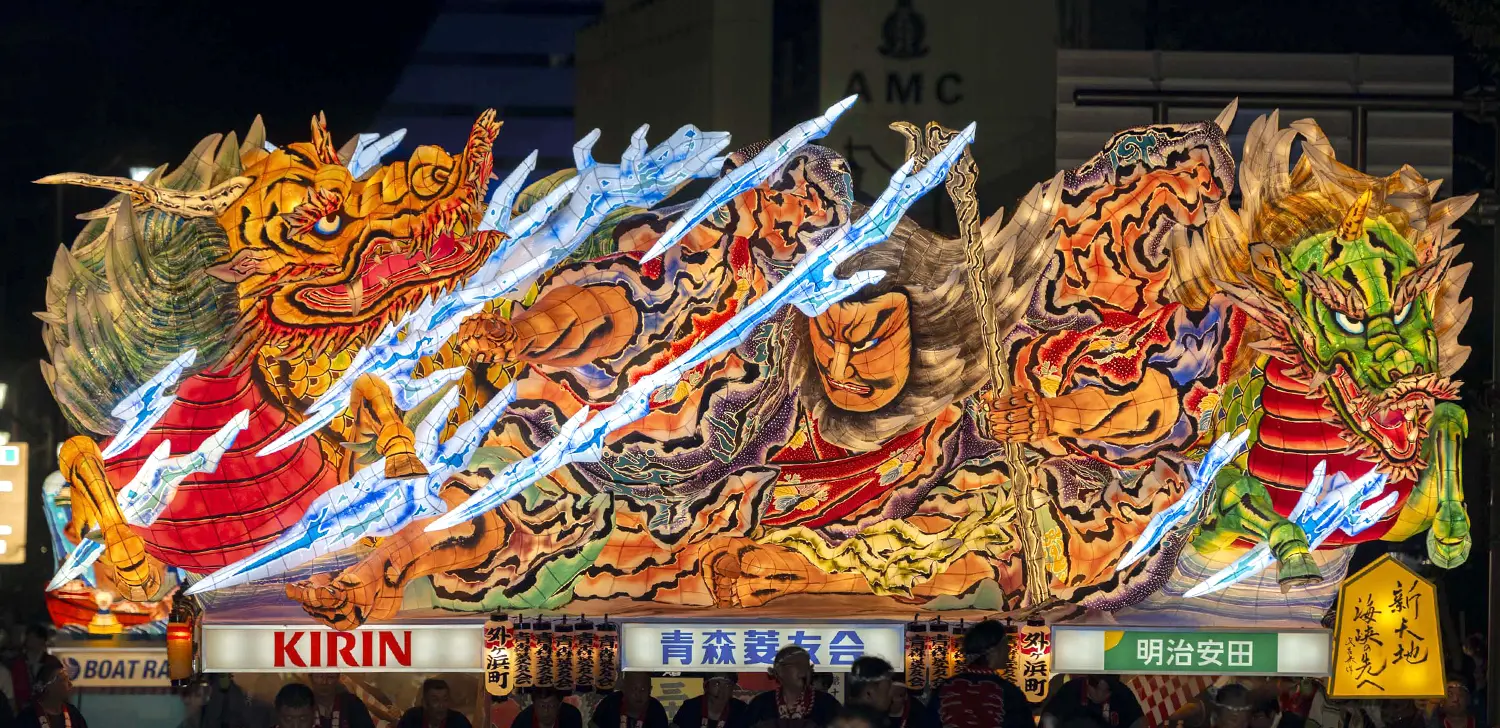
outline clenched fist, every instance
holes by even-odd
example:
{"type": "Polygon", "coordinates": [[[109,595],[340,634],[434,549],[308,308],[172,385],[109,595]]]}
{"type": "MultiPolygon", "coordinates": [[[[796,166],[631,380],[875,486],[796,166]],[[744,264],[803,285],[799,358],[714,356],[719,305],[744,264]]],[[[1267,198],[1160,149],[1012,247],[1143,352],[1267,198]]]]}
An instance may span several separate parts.
{"type": "Polygon", "coordinates": [[[460,352],[472,361],[482,363],[500,362],[512,359],[517,336],[510,322],[498,314],[486,312],[474,315],[467,319],[461,324],[457,334],[460,352]]]}

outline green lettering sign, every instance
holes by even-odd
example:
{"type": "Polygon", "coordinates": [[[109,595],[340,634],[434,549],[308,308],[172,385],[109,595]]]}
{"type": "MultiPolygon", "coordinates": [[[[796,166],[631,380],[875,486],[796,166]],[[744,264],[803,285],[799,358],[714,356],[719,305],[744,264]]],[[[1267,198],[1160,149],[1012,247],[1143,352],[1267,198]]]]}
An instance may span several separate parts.
{"type": "Polygon", "coordinates": [[[1278,671],[1278,633],[1238,632],[1174,632],[1110,630],[1105,632],[1104,670],[1108,672],[1225,674],[1244,673],[1270,674],[1278,671]]]}

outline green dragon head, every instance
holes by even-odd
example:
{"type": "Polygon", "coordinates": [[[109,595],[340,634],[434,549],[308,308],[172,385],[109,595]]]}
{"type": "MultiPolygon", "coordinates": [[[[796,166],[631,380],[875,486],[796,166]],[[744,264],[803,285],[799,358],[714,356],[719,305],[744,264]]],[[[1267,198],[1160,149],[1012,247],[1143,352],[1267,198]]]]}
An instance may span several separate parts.
{"type": "Polygon", "coordinates": [[[1344,423],[1347,451],[1379,465],[1394,477],[1415,477],[1422,467],[1422,444],[1437,400],[1457,398],[1458,383],[1450,378],[1468,353],[1455,339],[1468,313],[1469,302],[1456,298],[1470,267],[1452,265],[1460,246],[1449,245],[1456,233],[1446,228],[1472,204],[1472,197],[1433,203],[1436,187],[1407,166],[1386,178],[1370,177],[1336,162],[1322,132],[1310,121],[1296,122],[1292,129],[1276,131],[1274,115],[1252,128],[1242,177],[1261,183],[1244,191],[1244,206],[1214,229],[1249,242],[1249,258],[1236,283],[1219,283],[1262,328],[1264,337],[1253,346],[1292,365],[1293,375],[1326,392],[1326,401],[1344,423]],[[1307,137],[1302,160],[1288,175],[1287,154],[1297,134],[1307,137]]]}

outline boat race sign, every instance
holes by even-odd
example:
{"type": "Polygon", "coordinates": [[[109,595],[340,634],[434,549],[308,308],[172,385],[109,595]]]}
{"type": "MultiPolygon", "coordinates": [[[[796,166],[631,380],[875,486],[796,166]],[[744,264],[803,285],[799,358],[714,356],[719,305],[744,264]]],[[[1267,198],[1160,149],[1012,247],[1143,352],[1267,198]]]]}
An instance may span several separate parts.
{"type": "Polygon", "coordinates": [[[815,671],[846,672],[853,661],[863,655],[877,656],[899,665],[904,657],[904,626],[900,624],[861,624],[748,622],[739,624],[721,623],[642,623],[622,625],[622,668],[628,671],[734,671],[744,668],[761,669],[770,667],[777,650],[786,645],[798,645],[809,651],[815,671]]]}
{"type": "Polygon", "coordinates": [[[1292,632],[1075,628],[1053,627],[1053,671],[1061,673],[1305,675],[1322,676],[1329,674],[1330,652],[1329,634],[1325,631],[1300,631],[1292,632]]]}
{"type": "Polygon", "coordinates": [[[170,688],[167,655],[165,646],[133,648],[57,646],[51,649],[50,653],[62,662],[73,685],[78,688],[170,688]]]}
{"type": "Polygon", "coordinates": [[[229,626],[204,625],[202,632],[203,672],[480,672],[483,668],[484,643],[482,626],[478,624],[413,626],[391,625],[347,631],[338,631],[323,627],[293,627],[261,625],[229,626]]]}
{"type": "Polygon", "coordinates": [[[1340,588],[1336,613],[1334,643],[1338,665],[1328,685],[1329,695],[1336,698],[1433,698],[1445,695],[1445,678],[1436,590],[1433,584],[1388,555],[1384,555],[1348,579],[1340,588]]]}

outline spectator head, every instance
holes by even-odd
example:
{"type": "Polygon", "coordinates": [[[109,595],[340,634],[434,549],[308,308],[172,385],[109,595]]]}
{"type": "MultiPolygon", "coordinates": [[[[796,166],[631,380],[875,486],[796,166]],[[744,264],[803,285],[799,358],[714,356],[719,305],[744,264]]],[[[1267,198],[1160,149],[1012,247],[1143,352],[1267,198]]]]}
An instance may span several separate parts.
{"type": "Polygon", "coordinates": [[[276,695],[274,704],[277,716],[277,728],[313,728],[315,721],[314,694],[309,686],[299,683],[289,683],[281,688],[276,695]]]}
{"type": "Polygon", "coordinates": [[[43,624],[29,624],[25,631],[23,647],[27,653],[35,655],[45,652],[51,637],[51,630],[43,624]]]}
{"type": "Polygon", "coordinates": [[[556,726],[563,700],[563,692],[551,687],[538,687],[531,690],[533,713],[538,726],[556,726]]]}
{"type": "Polygon", "coordinates": [[[63,664],[59,659],[51,655],[47,655],[42,658],[38,669],[35,686],[33,691],[40,701],[55,703],[67,701],[71,694],[71,681],[63,664]]]}
{"type": "Polygon", "coordinates": [[[422,707],[430,723],[442,720],[448,713],[451,698],[449,687],[445,680],[434,678],[425,679],[422,685],[422,707]]]}
{"type": "Polygon", "coordinates": [[[1449,676],[1446,685],[1445,696],[1442,707],[1445,714],[1460,716],[1467,714],[1472,693],[1468,676],[1461,674],[1449,676]]]}
{"type": "Polygon", "coordinates": [[[805,648],[795,645],[787,645],[778,650],[774,658],[770,674],[780,685],[784,692],[800,695],[811,687],[812,666],[810,655],[805,648]]]}
{"type": "Polygon", "coordinates": [[[331,697],[335,694],[340,681],[338,673],[312,673],[309,677],[310,685],[316,697],[325,699],[331,697]]]}
{"type": "Polygon", "coordinates": [[[1219,688],[1213,699],[1213,708],[1210,721],[1215,728],[1248,728],[1251,699],[1249,690],[1243,685],[1238,683],[1230,683],[1219,688]]]}
{"type": "Polygon", "coordinates": [[[866,706],[860,705],[850,705],[842,708],[837,714],[830,724],[830,728],[881,728],[886,724],[887,718],[885,714],[877,712],[866,706]]]}
{"type": "Polygon", "coordinates": [[[731,672],[724,673],[709,673],[704,680],[704,695],[711,700],[725,700],[732,697],[737,684],[738,674],[731,672]]]}
{"type": "Polygon", "coordinates": [[[974,624],[963,636],[963,651],[970,661],[981,661],[992,668],[999,669],[1005,666],[1006,657],[1006,646],[1009,630],[1000,622],[992,620],[985,620],[974,624]]]}
{"type": "Polygon", "coordinates": [[[1250,728],[1271,728],[1281,711],[1280,701],[1276,695],[1269,694],[1257,697],[1253,700],[1249,715],[1248,722],[1250,728]]]}
{"type": "Polygon", "coordinates": [[[829,673],[820,673],[814,672],[811,679],[813,685],[815,689],[823,692],[827,692],[831,691],[833,685],[834,679],[833,675],[829,673]]]}
{"type": "Polygon", "coordinates": [[[893,668],[886,660],[873,656],[862,656],[851,664],[847,680],[847,702],[851,705],[861,705],[877,711],[883,715],[889,712],[893,696],[892,683],[893,668]]]}
{"type": "Polygon", "coordinates": [[[1484,635],[1476,632],[1469,635],[1464,644],[1464,653],[1470,657],[1479,660],[1484,660],[1487,656],[1487,650],[1484,635]]]}
{"type": "Polygon", "coordinates": [[[1083,693],[1087,700],[1096,705],[1102,705],[1109,702],[1113,692],[1113,683],[1108,675],[1087,675],[1082,678],[1083,682],[1083,693]]]}
{"type": "Polygon", "coordinates": [[[647,706],[651,698],[651,674],[644,672],[622,672],[618,679],[617,688],[621,695],[622,705],[634,713],[640,714],[647,706]]]}
{"type": "Polygon", "coordinates": [[[184,705],[185,715],[197,715],[208,701],[210,696],[210,686],[205,680],[196,679],[179,689],[179,695],[184,705]]]}

